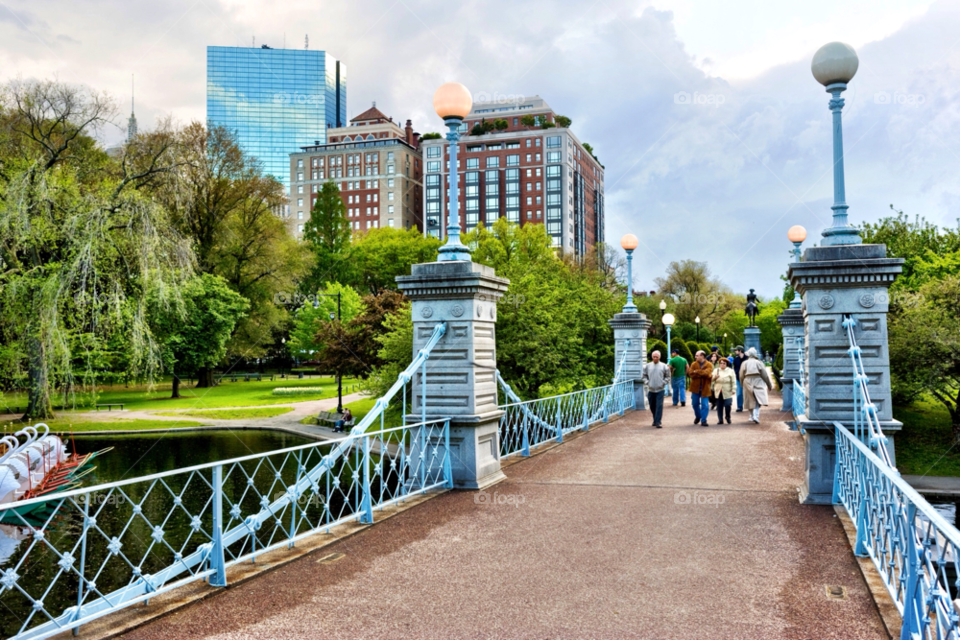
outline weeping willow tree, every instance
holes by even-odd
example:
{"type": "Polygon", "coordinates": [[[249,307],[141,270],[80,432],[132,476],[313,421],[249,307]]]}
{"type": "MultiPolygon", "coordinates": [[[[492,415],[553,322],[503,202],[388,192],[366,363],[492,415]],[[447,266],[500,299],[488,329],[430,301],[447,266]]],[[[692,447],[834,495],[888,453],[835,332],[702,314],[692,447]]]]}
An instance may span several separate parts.
{"type": "Polygon", "coordinates": [[[14,81],[3,87],[0,102],[0,317],[5,345],[24,355],[18,365],[26,369],[29,394],[24,420],[53,417],[51,397],[55,389],[61,389],[69,403],[77,392],[90,389],[96,377],[99,356],[109,343],[115,349],[120,363],[131,372],[152,375],[160,363],[160,351],[150,331],[147,294],[151,292],[166,304],[177,305],[181,283],[192,274],[195,265],[191,248],[168,222],[165,209],[141,191],[144,186],[175,167],[175,138],[162,131],[138,137],[126,145],[116,160],[97,147],[94,137],[116,115],[109,97],[56,81],[14,81]]]}

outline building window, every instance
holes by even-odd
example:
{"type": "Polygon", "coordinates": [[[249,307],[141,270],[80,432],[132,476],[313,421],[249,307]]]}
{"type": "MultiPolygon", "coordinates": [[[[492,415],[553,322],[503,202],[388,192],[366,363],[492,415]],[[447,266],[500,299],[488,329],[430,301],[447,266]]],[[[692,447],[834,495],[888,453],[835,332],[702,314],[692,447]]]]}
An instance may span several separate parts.
{"type": "Polygon", "coordinates": [[[532,198],[531,196],[527,196],[526,199],[526,204],[529,205],[527,206],[532,205],[532,198]]]}
{"type": "Polygon", "coordinates": [[[540,147],[541,146],[541,142],[539,138],[536,138],[535,141],[535,145],[536,147],[540,147]]]}
{"type": "Polygon", "coordinates": [[[299,168],[303,168],[303,161],[302,159],[298,159],[297,162],[297,167],[299,168]]]}
{"type": "Polygon", "coordinates": [[[520,155],[507,155],[507,167],[514,166],[519,166],[520,162],[520,155]]]}
{"type": "Polygon", "coordinates": [[[303,185],[298,185],[297,189],[297,193],[300,194],[304,194],[303,185]]]}
{"type": "Polygon", "coordinates": [[[298,227],[298,233],[301,233],[302,235],[304,225],[303,224],[299,224],[298,227]]]}
{"type": "Polygon", "coordinates": [[[559,163],[561,160],[560,155],[561,157],[561,152],[557,151],[551,151],[547,153],[547,163],[559,163]]]}
{"type": "Polygon", "coordinates": [[[390,188],[394,188],[395,184],[395,182],[394,178],[388,178],[387,183],[387,187],[390,188]]]}
{"type": "Polygon", "coordinates": [[[299,198],[297,202],[298,202],[298,206],[302,207],[303,205],[303,199],[301,198],[299,198]]]}
{"type": "Polygon", "coordinates": [[[388,227],[393,228],[394,226],[394,219],[390,218],[387,222],[388,222],[388,227]]]}
{"type": "Polygon", "coordinates": [[[441,157],[441,146],[434,146],[427,149],[427,158],[437,158],[441,157]]]}
{"type": "Polygon", "coordinates": [[[394,205],[388,205],[388,215],[393,215],[394,213],[394,205]]]}
{"type": "Polygon", "coordinates": [[[302,181],[303,179],[303,172],[297,172],[296,176],[297,181],[302,181]]]}
{"type": "Polygon", "coordinates": [[[519,118],[515,117],[513,119],[513,124],[514,126],[518,126],[518,119],[519,118]]]}
{"type": "MultiPolygon", "coordinates": [[[[428,161],[427,164],[427,172],[440,172],[440,161],[428,161]]],[[[388,173],[390,174],[394,173],[394,165],[388,165],[388,173]]]]}
{"type": "Polygon", "coordinates": [[[491,156],[486,158],[486,168],[495,168],[499,167],[499,157],[495,156],[491,156]]]}
{"type": "Polygon", "coordinates": [[[546,143],[547,148],[561,148],[561,136],[548,136],[547,139],[547,145],[546,143]]]}
{"type": "Polygon", "coordinates": [[[388,201],[393,201],[394,199],[394,192],[390,191],[392,192],[388,192],[387,195],[388,201]]]}
{"type": "Polygon", "coordinates": [[[534,189],[538,191],[541,190],[541,182],[536,182],[536,189],[534,189]]]}
{"type": "Polygon", "coordinates": [[[466,166],[467,169],[479,169],[479,158],[468,158],[466,166]]]}

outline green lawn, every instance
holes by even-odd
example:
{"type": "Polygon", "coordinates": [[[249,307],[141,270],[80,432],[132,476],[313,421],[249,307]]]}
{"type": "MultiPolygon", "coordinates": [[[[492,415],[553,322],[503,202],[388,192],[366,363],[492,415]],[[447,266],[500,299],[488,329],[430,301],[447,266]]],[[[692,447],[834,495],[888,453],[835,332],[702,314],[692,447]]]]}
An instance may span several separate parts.
{"type": "MultiPolygon", "coordinates": [[[[164,429],[203,426],[200,422],[185,420],[178,421],[162,420],[124,420],[120,419],[97,421],[74,421],[67,418],[60,418],[45,422],[52,432],[66,434],[90,431],[164,429]]],[[[4,433],[12,433],[22,428],[22,424],[9,422],[0,426],[0,430],[4,433]]]]}
{"type": "Polygon", "coordinates": [[[954,445],[949,414],[942,404],[929,400],[921,400],[905,408],[894,407],[894,417],[904,423],[903,430],[894,438],[897,466],[901,473],[908,475],[949,476],[960,476],[960,446],[954,445]]]}
{"type": "Polygon", "coordinates": [[[293,411],[293,407],[258,407],[256,408],[225,409],[172,411],[156,412],[159,416],[186,417],[226,420],[253,419],[272,417],[293,411]]]}
{"type": "MultiPolygon", "coordinates": [[[[167,381],[158,384],[151,390],[144,385],[125,387],[121,385],[102,388],[97,400],[97,404],[124,403],[126,410],[189,409],[204,409],[226,407],[240,407],[281,404],[328,398],[336,395],[337,389],[334,377],[314,377],[301,379],[289,377],[285,379],[266,380],[259,382],[253,381],[223,382],[218,386],[206,389],[196,389],[191,386],[181,385],[180,390],[182,398],[170,399],[171,383],[167,381]],[[323,390],[315,394],[299,396],[274,396],[271,392],[276,387],[322,386],[323,390]]],[[[24,394],[3,394],[0,398],[0,412],[13,412],[15,407],[25,408],[26,402],[24,394]]],[[[356,389],[357,379],[343,378],[344,394],[356,389]]],[[[83,411],[93,410],[91,406],[77,409],[83,411]]]]}

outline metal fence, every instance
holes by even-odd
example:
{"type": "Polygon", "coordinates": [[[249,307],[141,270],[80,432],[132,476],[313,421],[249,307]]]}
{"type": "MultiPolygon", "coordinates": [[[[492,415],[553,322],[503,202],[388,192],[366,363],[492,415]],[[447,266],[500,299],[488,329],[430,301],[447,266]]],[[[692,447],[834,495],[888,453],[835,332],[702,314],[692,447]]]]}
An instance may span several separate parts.
{"type": "MultiPolygon", "coordinates": [[[[576,430],[586,430],[590,424],[601,420],[606,421],[612,413],[623,414],[626,410],[634,408],[634,382],[630,380],[605,386],[529,401],[519,401],[499,406],[504,411],[500,423],[501,459],[516,455],[529,456],[531,448],[552,440],[563,443],[563,436],[576,430]]],[[[498,380],[510,399],[517,397],[497,373],[498,380]]]]}
{"type": "Polygon", "coordinates": [[[407,386],[418,368],[424,369],[433,349],[445,333],[446,323],[438,323],[426,345],[372,410],[343,438],[217,462],[0,505],[0,518],[5,536],[19,543],[0,573],[0,635],[17,638],[46,638],[196,580],[205,580],[214,586],[226,586],[226,568],[282,546],[292,547],[301,538],[349,521],[373,523],[375,511],[424,492],[452,487],[448,417],[426,420],[427,390],[424,379],[421,423],[384,428],[385,411],[393,398],[402,391],[404,421],[406,417],[407,386]]]}

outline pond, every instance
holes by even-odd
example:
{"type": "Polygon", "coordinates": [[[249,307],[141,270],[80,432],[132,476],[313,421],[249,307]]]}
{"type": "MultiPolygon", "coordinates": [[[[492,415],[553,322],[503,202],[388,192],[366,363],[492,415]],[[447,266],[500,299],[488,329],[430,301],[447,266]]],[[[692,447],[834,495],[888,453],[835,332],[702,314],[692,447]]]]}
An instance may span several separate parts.
{"type": "MultiPolygon", "coordinates": [[[[102,492],[107,502],[91,502],[89,509],[96,514],[96,525],[103,533],[93,532],[87,558],[93,567],[100,566],[96,579],[98,593],[106,593],[130,582],[129,566],[123,558],[142,559],[143,569],[152,571],[169,564],[169,558],[159,556],[165,550],[151,543],[151,527],[159,523],[165,530],[163,541],[177,550],[189,544],[195,546],[196,535],[186,514],[203,514],[204,529],[209,530],[209,485],[203,484],[211,473],[206,470],[188,480],[188,473],[167,478],[164,486],[139,483],[124,487],[124,494],[102,492]],[[104,548],[107,540],[116,535],[123,540],[122,554],[111,559],[104,548]],[[136,504],[142,504],[143,516],[134,517],[130,514],[136,504]],[[178,510],[172,503],[175,495],[182,495],[183,507],[178,510]]],[[[111,451],[96,459],[96,469],[83,479],[83,486],[88,487],[211,462],[282,449],[314,442],[304,437],[268,430],[219,430],[198,432],[101,436],[76,436],[76,449],[81,454],[112,447],[111,451]]],[[[31,546],[31,528],[0,524],[0,576],[9,568],[18,574],[17,586],[27,589],[33,598],[42,597],[48,610],[56,613],[76,602],[76,573],[60,572],[57,555],[41,544],[31,546]],[[43,590],[51,583],[55,585],[44,597],[43,590]]],[[[68,505],[45,523],[32,525],[44,527],[44,536],[64,552],[70,548],[82,529],[83,514],[79,507],[68,505]]],[[[7,590],[0,598],[4,613],[0,617],[0,637],[14,636],[32,614],[30,600],[18,591],[7,590]]],[[[225,477],[224,491],[244,506],[244,514],[255,512],[259,505],[251,498],[241,500],[247,477],[241,467],[234,467],[233,475],[225,477]]],[[[259,486],[268,487],[274,474],[281,475],[276,468],[251,462],[247,467],[259,486]]],[[[282,461],[287,455],[269,458],[282,472],[282,481],[292,482],[295,470],[282,461]]],[[[263,536],[271,536],[273,526],[263,526],[263,536]]],[[[27,622],[27,629],[42,620],[42,616],[27,622]]],[[[320,455],[320,449],[312,450],[314,456],[320,455]]]]}

